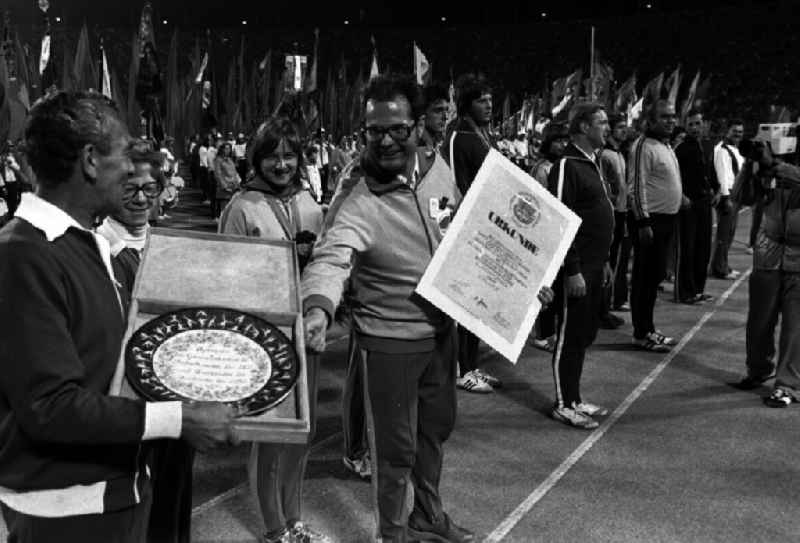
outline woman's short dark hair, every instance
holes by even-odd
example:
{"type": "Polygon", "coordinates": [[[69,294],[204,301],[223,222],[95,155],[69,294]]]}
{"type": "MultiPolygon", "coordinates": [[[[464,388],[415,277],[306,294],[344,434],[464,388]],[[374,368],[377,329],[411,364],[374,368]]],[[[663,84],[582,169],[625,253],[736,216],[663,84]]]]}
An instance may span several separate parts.
{"type": "Polygon", "coordinates": [[[401,95],[407,99],[411,107],[412,120],[417,121],[424,112],[425,105],[421,91],[414,77],[410,75],[389,73],[389,74],[376,76],[369,83],[365,91],[362,106],[362,112],[364,111],[369,100],[385,102],[390,101],[401,95]]]}
{"type": "Polygon", "coordinates": [[[492,88],[483,76],[472,74],[464,74],[458,78],[455,84],[457,111],[458,115],[463,115],[468,114],[472,101],[479,99],[483,94],[491,94],[492,88]]]}
{"type": "Polygon", "coordinates": [[[129,154],[130,158],[134,165],[145,163],[151,165],[151,175],[162,189],[165,185],[165,177],[162,169],[165,159],[164,154],[157,150],[153,144],[147,140],[139,139],[131,143],[129,154]]]}
{"type": "Polygon", "coordinates": [[[286,141],[292,151],[298,155],[298,173],[304,162],[303,146],[297,126],[285,116],[271,118],[261,124],[254,135],[250,146],[251,152],[251,164],[256,173],[260,172],[260,164],[262,160],[276,149],[282,140],[286,141]]]}
{"type": "Polygon", "coordinates": [[[25,151],[30,165],[37,177],[37,181],[44,184],[56,184],[66,182],[71,175],[82,150],[87,144],[91,144],[103,155],[111,152],[110,130],[114,121],[120,122],[117,106],[113,101],[101,94],[93,92],[70,92],[62,91],[47,96],[36,102],[30,112],[25,128],[25,151]]]}

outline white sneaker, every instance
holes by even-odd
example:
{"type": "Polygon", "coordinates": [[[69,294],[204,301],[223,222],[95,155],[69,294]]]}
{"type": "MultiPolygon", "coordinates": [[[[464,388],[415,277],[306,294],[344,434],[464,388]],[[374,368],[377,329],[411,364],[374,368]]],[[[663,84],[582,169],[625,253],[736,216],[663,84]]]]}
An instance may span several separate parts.
{"type": "Polygon", "coordinates": [[[478,375],[476,373],[474,369],[473,371],[468,372],[462,377],[457,378],[456,383],[457,387],[469,392],[478,393],[489,393],[493,392],[492,387],[478,375]]]}
{"type": "Polygon", "coordinates": [[[502,382],[498,378],[479,368],[472,371],[478,376],[478,377],[489,385],[493,388],[502,388],[502,382]]]}
{"type": "Polygon", "coordinates": [[[652,339],[664,345],[672,346],[676,345],[677,341],[672,337],[667,336],[659,330],[654,331],[656,332],[652,332],[647,336],[652,339]]]}
{"type": "Polygon", "coordinates": [[[596,416],[605,416],[610,412],[607,408],[587,402],[583,402],[572,405],[575,410],[580,412],[591,417],[596,416]]]}
{"type": "Polygon", "coordinates": [[[599,423],[587,415],[575,409],[567,407],[555,407],[551,413],[551,415],[554,419],[574,427],[584,429],[593,429],[598,427],[599,423]]]}

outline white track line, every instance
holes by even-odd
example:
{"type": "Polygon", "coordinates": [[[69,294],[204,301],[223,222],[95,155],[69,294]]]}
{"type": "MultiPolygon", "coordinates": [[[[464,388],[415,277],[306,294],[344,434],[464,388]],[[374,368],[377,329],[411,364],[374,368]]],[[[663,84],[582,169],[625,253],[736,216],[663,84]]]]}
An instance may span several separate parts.
{"type": "Polygon", "coordinates": [[[513,511],[484,539],[484,543],[497,543],[507,536],[522,519],[560,480],[625,413],[630,407],[649,387],[703,326],[716,312],[728,298],[751,273],[751,269],[739,277],[717,301],[713,310],[705,313],[695,325],[680,341],[612,413],[606,421],[585,440],[513,511]]]}

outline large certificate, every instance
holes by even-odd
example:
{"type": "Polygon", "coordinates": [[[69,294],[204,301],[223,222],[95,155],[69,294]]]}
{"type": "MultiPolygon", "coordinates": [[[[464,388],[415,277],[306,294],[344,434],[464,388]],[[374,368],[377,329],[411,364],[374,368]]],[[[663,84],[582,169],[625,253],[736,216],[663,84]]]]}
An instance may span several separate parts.
{"type": "Polygon", "coordinates": [[[580,225],[581,219],[531,177],[493,149],[487,156],[440,245],[415,290],[513,363],[517,360],[541,308],[537,295],[542,286],[552,284],[580,225]]]}

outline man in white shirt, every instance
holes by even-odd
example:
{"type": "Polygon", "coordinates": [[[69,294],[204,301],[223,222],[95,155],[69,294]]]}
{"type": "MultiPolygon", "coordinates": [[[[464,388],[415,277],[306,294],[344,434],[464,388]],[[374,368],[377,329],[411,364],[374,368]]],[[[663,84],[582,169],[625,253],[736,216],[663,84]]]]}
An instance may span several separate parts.
{"type": "Polygon", "coordinates": [[[728,253],[735,235],[739,207],[730,200],[730,192],[736,178],[744,163],[744,159],[739,152],[738,146],[743,136],[743,121],[735,119],[728,123],[726,134],[722,141],[715,146],[713,157],[714,168],[720,186],[719,199],[717,206],[718,223],[713,255],[711,263],[711,274],[715,277],[721,279],[734,279],[740,275],[737,271],[731,269],[728,263],[728,253]]]}

